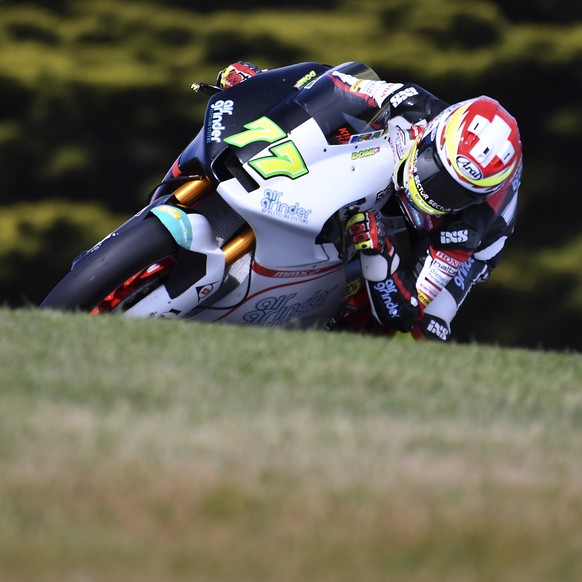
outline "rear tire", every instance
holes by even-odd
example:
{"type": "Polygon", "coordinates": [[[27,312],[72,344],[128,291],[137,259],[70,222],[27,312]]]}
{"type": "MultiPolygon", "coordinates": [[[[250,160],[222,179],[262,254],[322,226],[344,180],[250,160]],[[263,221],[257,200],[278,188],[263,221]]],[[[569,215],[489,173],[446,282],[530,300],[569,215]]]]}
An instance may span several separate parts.
{"type": "Polygon", "coordinates": [[[90,311],[102,302],[104,298],[123,284],[126,280],[155,262],[169,256],[177,254],[177,244],[164,226],[155,217],[147,217],[143,220],[130,222],[119,230],[118,234],[111,236],[102,242],[101,246],[88,252],[56,286],[41,303],[40,308],[68,311],[90,311]]]}

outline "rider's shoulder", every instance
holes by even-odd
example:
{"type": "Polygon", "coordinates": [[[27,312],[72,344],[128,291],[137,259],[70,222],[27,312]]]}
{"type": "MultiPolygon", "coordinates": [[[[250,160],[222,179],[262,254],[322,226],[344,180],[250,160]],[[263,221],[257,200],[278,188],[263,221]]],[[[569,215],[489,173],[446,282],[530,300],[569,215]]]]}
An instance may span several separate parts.
{"type": "Polygon", "coordinates": [[[402,117],[411,123],[415,124],[422,120],[430,120],[446,108],[449,104],[437,97],[421,86],[415,83],[409,82],[404,82],[400,89],[392,94],[389,99],[392,117],[402,117]]]}

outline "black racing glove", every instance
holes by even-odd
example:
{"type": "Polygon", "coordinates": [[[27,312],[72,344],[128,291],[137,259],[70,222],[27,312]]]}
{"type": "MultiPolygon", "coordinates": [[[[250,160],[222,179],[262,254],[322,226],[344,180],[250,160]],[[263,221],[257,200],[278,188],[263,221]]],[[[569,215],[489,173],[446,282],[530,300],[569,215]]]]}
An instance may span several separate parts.
{"type": "Polygon", "coordinates": [[[346,224],[346,230],[349,237],[356,250],[368,254],[379,254],[384,251],[385,243],[385,237],[384,226],[378,212],[373,211],[357,213],[350,217],[346,224]]]}
{"type": "Polygon", "coordinates": [[[381,214],[376,211],[355,213],[346,223],[346,231],[349,239],[356,250],[360,252],[362,275],[366,281],[380,281],[385,279],[388,274],[398,266],[399,259],[394,246],[386,234],[381,214]]]}
{"type": "Polygon", "coordinates": [[[373,314],[378,321],[384,326],[391,327],[403,332],[410,332],[423,315],[423,306],[418,300],[414,280],[399,269],[385,280],[377,282],[367,281],[368,292],[373,314]]]}

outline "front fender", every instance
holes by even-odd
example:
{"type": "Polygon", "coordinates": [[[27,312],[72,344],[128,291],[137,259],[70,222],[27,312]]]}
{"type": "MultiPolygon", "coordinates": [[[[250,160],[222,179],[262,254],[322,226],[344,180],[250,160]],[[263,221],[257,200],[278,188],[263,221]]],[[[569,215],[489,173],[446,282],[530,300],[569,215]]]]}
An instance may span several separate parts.
{"type": "Polygon", "coordinates": [[[207,219],[203,216],[199,214],[188,214],[180,209],[170,205],[161,205],[152,209],[150,213],[154,215],[170,233],[178,245],[188,250],[192,250],[200,252],[205,249],[212,250],[218,248],[212,233],[212,229],[207,219]]]}
{"type": "Polygon", "coordinates": [[[207,218],[200,214],[189,214],[180,209],[170,205],[161,205],[151,209],[150,213],[155,216],[168,231],[177,244],[190,253],[179,254],[176,268],[180,263],[184,268],[175,270],[181,273],[177,283],[170,278],[168,290],[172,299],[179,304],[180,308],[189,302],[196,304],[200,299],[196,294],[196,290],[208,284],[214,293],[219,287],[224,278],[226,261],[224,253],[219,247],[213,233],[212,228],[207,218]],[[186,288],[190,287],[190,294],[186,288]]]}

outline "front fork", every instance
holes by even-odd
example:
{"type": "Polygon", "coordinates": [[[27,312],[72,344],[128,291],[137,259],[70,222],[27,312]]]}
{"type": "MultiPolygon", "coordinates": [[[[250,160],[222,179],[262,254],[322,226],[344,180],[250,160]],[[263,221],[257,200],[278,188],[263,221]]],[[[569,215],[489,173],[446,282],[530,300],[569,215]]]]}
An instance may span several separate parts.
{"type": "Polygon", "coordinates": [[[168,312],[178,313],[190,310],[216,293],[220,288],[229,267],[252,250],[255,244],[255,235],[250,226],[246,225],[229,240],[219,247],[208,219],[203,215],[189,212],[208,191],[211,186],[210,180],[204,178],[185,183],[172,194],[177,203],[171,204],[161,204],[151,209],[150,213],[156,217],[168,231],[180,248],[176,268],[181,261],[187,271],[188,285],[184,285],[171,279],[166,287],[162,286],[127,312],[138,316],[153,315],[168,312]]]}
{"type": "MultiPolygon", "coordinates": [[[[246,225],[246,227],[223,245],[221,249],[225,257],[225,266],[228,267],[246,254],[251,251],[255,243],[255,236],[253,231],[250,226],[246,225]]],[[[207,177],[203,177],[197,180],[193,180],[179,187],[173,194],[181,207],[188,208],[194,207],[199,200],[207,193],[211,186],[211,182],[207,177]]]]}

